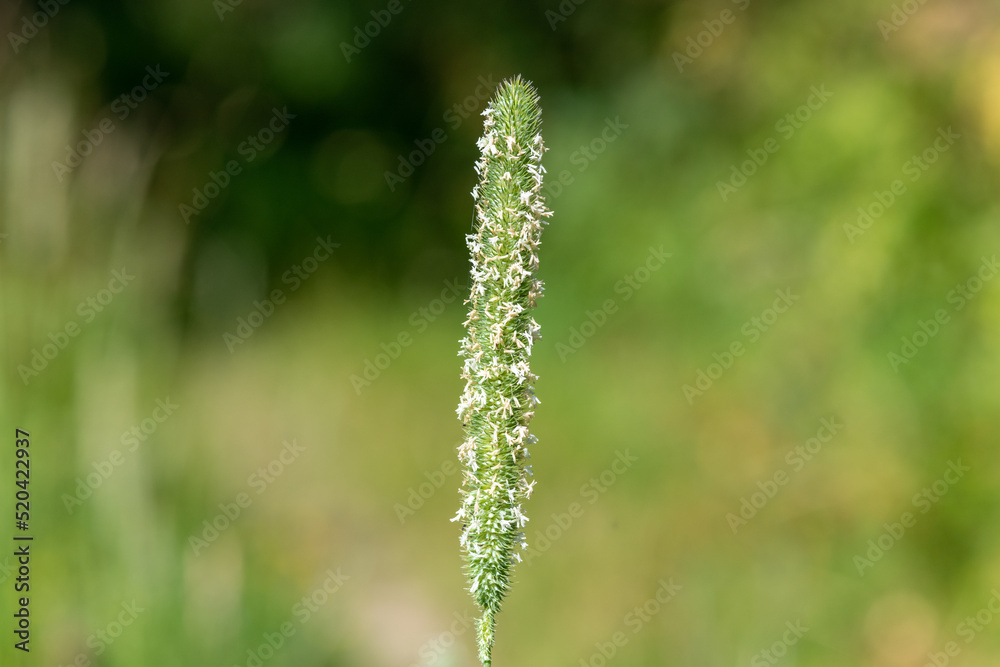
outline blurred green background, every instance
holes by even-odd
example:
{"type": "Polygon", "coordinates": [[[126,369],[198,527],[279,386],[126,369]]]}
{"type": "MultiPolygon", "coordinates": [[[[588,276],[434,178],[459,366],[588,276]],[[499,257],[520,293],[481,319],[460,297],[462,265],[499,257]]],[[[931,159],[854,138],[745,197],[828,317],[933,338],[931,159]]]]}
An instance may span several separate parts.
{"type": "Polygon", "coordinates": [[[461,327],[475,161],[487,86],[519,73],[534,82],[542,97],[550,219],[540,255],[546,294],[535,314],[545,338],[534,348],[540,406],[533,424],[536,492],[527,506],[530,551],[499,619],[494,665],[916,667],[928,664],[985,667],[1000,663],[1000,454],[1000,287],[989,266],[1000,249],[1000,9],[992,2],[605,2],[473,3],[190,0],[107,2],[4,2],[0,14],[0,220],[0,422],[5,430],[0,484],[2,665],[466,666],[475,664],[470,601],[460,569],[456,459],[461,327]],[[32,643],[28,656],[13,649],[14,428],[31,433],[32,643]]]}

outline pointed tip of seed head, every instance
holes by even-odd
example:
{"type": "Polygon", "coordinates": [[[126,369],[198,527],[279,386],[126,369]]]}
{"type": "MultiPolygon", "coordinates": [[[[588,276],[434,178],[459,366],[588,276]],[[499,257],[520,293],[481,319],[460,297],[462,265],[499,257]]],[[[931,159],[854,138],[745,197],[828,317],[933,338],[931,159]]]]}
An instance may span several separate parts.
{"type": "Polygon", "coordinates": [[[533,84],[530,80],[526,79],[520,74],[517,74],[512,77],[507,78],[502,81],[500,88],[529,90],[533,92],[537,92],[533,84]]]}
{"type": "Polygon", "coordinates": [[[541,124],[540,96],[532,83],[519,74],[513,77],[504,79],[497,88],[485,111],[484,127],[486,131],[479,144],[485,158],[503,152],[515,152],[526,151],[536,162],[540,160],[542,150],[538,147],[541,124]]]}
{"type": "Polygon", "coordinates": [[[526,101],[533,106],[537,105],[540,98],[537,90],[531,81],[523,78],[519,73],[513,77],[503,80],[499,86],[496,93],[495,100],[499,101],[506,98],[512,102],[519,102],[526,101]]]}

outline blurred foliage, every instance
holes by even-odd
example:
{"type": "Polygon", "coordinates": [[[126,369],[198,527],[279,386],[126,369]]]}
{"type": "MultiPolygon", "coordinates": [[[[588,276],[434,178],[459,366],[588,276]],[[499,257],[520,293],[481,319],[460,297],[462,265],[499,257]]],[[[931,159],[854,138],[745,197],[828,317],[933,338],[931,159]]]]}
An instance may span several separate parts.
{"type": "MultiPolygon", "coordinates": [[[[986,667],[1000,658],[1000,624],[986,606],[1000,583],[998,464],[1000,286],[988,279],[960,310],[949,296],[1000,249],[996,184],[1000,159],[1000,24],[994,3],[643,2],[439,3],[346,3],[202,0],[9,2],[0,13],[0,346],[7,371],[0,386],[0,424],[32,433],[33,647],[29,658],[0,647],[3,665],[160,665],[255,664],[251,655],[287,622],[294,631],[262,665],[473,665],[475,643],[458,618],[473,611],[459,570],[457,474],[446,474],[458,443],[460,300],[446,302],[450,281],[465,284],[481,82],[522,73],[542,94],[551,224],[543,237],[540,272],[548,288],[536,314],[545,338],[534,349],[540,399],[528,538],[538,555],[520,569],[500,622],[495,664],[597,665],[620,630],[626,639],[608,665],[755,665],[795,621],[810,629],[775,665],[920,667],[956,641],[949,664],[986,667]],[[190,540],[244,492],[253,502],[197,556],[190,540]],[[798,471],[787,458],[833,416],[845,427],[798,471]],[[908,510],[917,521],[861,576],[856,562],[908,510]],[[788,479],[735,535],[727,519],[781,471],[788,479]],[[924,512],[913,498],[958,460],[971,469],[924,512]],[[114,128],[61,180],[52,168],[107,118],[114,128]],[[117,450],[125,459],[71,514],[64,501],[117,450]],[[629,616],[671,578],[684,588],[635,632],[629,616]],[[252,479],[293,439],[306,450],[259,492],[252,479]],[[91,639],[134,600],[144,611],[104,651],[91,639]],[[724,200],[718,186],[771,139],[779,146],[724,200]],[[186,224],[180,211],[233,161],[241,168],[186,224]],[[122,119],[115,104],[158,66],[169,75],[122,119]],[[906,187],[861,235],[844,230],[900,179],[906,187]],[[833,94],[788,137],[776,126],[823,86],[833,94]],[[285,107],[295,117],[249,160],[241,147],[285,107]],[[912,164],[948,127],[961,136],[912,180],[912,164]],[[385,179],[441,129],[444,137],[400,185],[385,179]],[[23,371],[71,322],[81,327],[35,376],[23,371]],[[87,308],[123,267],[137,277],[90,317],[87,308]],[[348,579],[305,617],[301,607],[338,568],[348,579]],[[387,14],[367,45],[347,58],[341,45],[387,14]],[[11,41],[43,7],[58,8],[25,43],[11,41]],[[639,461],[606,486],[601,477],[626,450],[639,461]],[[800,299],[772,320],[775,290],[790,290],[800,299]],[[319,237],[341,245],[311,271],[319,237]],[[181,407],[161,423],[147,421],[167,397],[181,407]],[[660,247],[672,256],[655,272],[638,271],[660,247]],[[701,396],[685,397],[702,372],[718,376],[701,396]],[[942,308],[949,319],[925,339],[918,332],[942,308]],[[122,435],[156,424],[133,452],[122,435]],[[703,51],[678,71],[691,38],[703,51]],[[986,609],[970,642],[966,619],[986,609]],[[565,524],[573,502],[584,512],[565,524]]],[[[12,619],[11,575],[0,555],[0,616],[12,619]]],[[[12,481],[13,446],[1,457],[4,485],[12,481]]],[[[0,514],[13,513],[13,486],[3,487],[0,514]]]]}

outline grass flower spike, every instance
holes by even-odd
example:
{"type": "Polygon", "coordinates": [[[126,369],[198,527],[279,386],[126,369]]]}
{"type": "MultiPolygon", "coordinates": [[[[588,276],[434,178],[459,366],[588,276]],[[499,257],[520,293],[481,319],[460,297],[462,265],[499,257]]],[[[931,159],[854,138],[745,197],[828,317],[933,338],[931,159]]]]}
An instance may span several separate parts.
{"type": "Polygon", "coordinates": [[[529,361],[533,342],[541,336],[530,312],[542,292],[542,283],[533,276],[538,266],[537,252],[543,223],[551,213],[543,204],[541,159],[544,152],[538,94],[530,83],[518,77],[503,82],[485,111],[484,134],[478,143],[482,155],[474,167],[481,178],[471,193],[475,200],[475,233],[466,236],[472,262],[470,308],[460,354],[464,359],[462,377],[467,383],[457,411],[466,433],[458,454],[464,468],[461,508],[453,520],[464,523],[460,540],[466,559],[471,593],[482,611],[477,627],[480,660],[485,667],[490,667],[496,615],[510,585],[511,570],[526,545],[523,529],[527,520],[520,503],[530,496],[534,482],[529,482],[528,445],[536,441],[527,431],[536,403],[529,361]]]}

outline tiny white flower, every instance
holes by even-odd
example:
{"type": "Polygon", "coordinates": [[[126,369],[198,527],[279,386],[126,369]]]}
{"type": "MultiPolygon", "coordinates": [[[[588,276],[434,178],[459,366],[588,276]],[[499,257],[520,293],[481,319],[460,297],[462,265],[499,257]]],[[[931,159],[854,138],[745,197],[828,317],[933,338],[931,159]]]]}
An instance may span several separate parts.
{"type": "Polygon", "coordinates": [[[523,527],[529,520],[521,511],[520,507],[515,505],[512,511],[518,522],[519,527],[523,527]]]}

